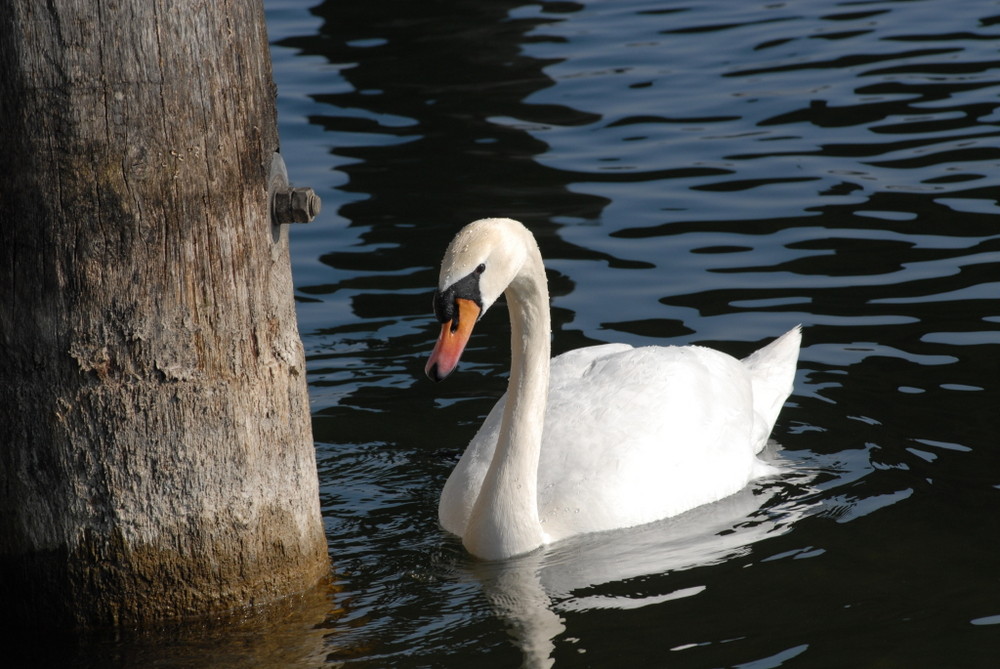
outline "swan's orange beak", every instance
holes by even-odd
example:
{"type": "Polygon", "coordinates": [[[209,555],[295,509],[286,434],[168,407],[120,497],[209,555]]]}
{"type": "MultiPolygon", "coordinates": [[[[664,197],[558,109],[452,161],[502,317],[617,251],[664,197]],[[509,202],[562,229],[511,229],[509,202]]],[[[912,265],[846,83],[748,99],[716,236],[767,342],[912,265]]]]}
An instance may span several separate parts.
{"type": "Polygon", "coordinates": [[[425,367],[425,372],[431,380],[440,381],[447,377],[456,367],[472,332],[474,326],[480,314],[480,307],[472,300],[461,298],[455,298],[457,312],[455,318],[443,323],[439,337],[428,361],[425,367]]]}

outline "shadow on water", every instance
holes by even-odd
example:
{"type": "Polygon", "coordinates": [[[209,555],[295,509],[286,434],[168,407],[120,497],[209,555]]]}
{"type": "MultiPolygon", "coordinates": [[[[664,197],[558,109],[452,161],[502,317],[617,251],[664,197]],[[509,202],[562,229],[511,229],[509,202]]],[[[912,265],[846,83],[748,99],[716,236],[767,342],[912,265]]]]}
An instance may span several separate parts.
{"type": "MultiPolygon", "coordinates": [[[[282,40],[281,44],[320,54],[343,67],[344,92],[315,94],[316,101],[332,108],[331,113],[310,115],[309,121],[335,134],[333,152],[354,161],[340,168],[350,179],[342,190],[368,196],[343,206],[339,212],[352,226],[363,226],[365,245],[386,245],[375,252],[367,248],[358,260],[365,270],[397,271],[412,264],[418,250],[423,264],[449,241],[456,227],[469,219],[505,213],[549,230],[553,214],[595,219],[607,201],[603,198],[569,191],[567,175],[539,164],[534,158],[548,149],[544,143],[523,130],[495,123],[493,117],[512,116],[531,124],[571,127],[596,121],[597,117],[560,104],[529,104],[525,99],[554,83],[542,72],[546,62],[524,56],[520,45],[543,20],[507,20],[516,2],[459,3],[445,2],[416,4],[402,1],[356,4],[327,1],[313,10],[325,20],[318,36],[282,40]],[[401,242],[418,242],[416,249],[401,242]]],[[[350,254],[330,253],[323,260],[337,266],[351,267],[350,254]]],[[[433,285],[433,273],[417,276],[423,285],[433,285]]],[[[595,255],[585,248],[575,252],[595,255]]]]}

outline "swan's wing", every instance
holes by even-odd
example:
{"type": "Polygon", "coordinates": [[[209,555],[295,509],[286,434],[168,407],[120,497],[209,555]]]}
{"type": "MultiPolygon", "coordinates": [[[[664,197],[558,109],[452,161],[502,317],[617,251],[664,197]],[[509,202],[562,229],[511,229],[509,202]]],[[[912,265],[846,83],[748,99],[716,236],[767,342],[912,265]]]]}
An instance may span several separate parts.
{"type": "Polygon", "coordinates": [[[741,490],[753,474],[753,460],[750,439],[754,422],[750,378],[745,367],[730,356],[709,349],[690,347],[650,347],[613,351],[592,358],[588,365],[553,369],[539,471],[539,510],[548,533],[553,537],[638,524],[672,515],[741,490]]]}
{"type": "MultiPolygon", "coordinates": [[[[720,352],[696,346],[637,348],[618,343],[574,350],[553,358],[539,470],[539,511],[548,534],[554,539],[574,534],[650,522],[722,498],[743,488],[757,470],[753,453],[762,446],[791,387],[800,337],[797,327],[741,362],[720,352]]],[[[450,476],[441,497],[438,516],[445,530],[462,535],[494,452],[507,395],[496,403],[450,476]]]]}
{"type": "Polygon", "coordinates": [[[599,345],[589,346],[568,351],[553,358],[550,365],[550,384],[566,379],[580,378],[588,372],[593,364],[599,361],[608,359],[618,354],[634,350],[632,346],[624,343],[611,343],[599,345]]]}

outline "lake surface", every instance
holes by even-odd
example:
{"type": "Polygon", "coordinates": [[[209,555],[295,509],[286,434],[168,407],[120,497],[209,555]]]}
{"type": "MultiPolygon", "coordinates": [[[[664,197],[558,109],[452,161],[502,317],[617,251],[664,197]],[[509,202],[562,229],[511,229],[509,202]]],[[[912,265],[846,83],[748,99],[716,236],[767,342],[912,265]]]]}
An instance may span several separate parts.
{"type": "Polygon", "coordinates": [[[1000,2],[975,0],[610,2],[267,1],[285,159],[293,182],[315,187],[324,201],[319,219],[291,230],[300,326],[307,353],[323,508],[336,587],[317,619],[206,635],[193,629],[140,651],[126,644],[92,650],[93,664],[157,666],[502,667],[993,667],[1000,661],[1000,150],[1000,2]],[[704,344],[741,356],[800,322],[805,337],[794,391],[778,421],[770,454],[787,472],[724,502],[651,526],[568,541],[527,557],[494,564],[476,562],[436,524],[437,497],[459,454],[504,388],[510,353],[505,306],[497,305],[477,328],[460,369],[442,385],[428,382],[422,371],[438,331],[430,306],[442,250],[462,223],[491,215],[516,217],[535,230],[549,269],[555,353],[593,343],[704,344]]]}

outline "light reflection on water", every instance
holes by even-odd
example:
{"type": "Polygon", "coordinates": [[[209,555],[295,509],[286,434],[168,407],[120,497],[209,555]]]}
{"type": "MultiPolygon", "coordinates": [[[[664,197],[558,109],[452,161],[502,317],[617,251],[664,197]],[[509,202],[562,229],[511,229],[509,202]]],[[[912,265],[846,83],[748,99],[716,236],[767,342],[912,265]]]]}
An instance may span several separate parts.
{"type": "Polygon", "coordinates": [[[1000,234],[997,227],[1000,7],[992,2],[833,2],[404,3],[328,1],[309,11],[306,1],[269,4],[285,156],[293,181],[319,188],[325,205],[320,221],[292,233],[300,322],[309,358],[324,513],[340,591],[326,625],[327,663],[374,666],[546,666],[774,666],[793,659],[802,666],[948,666],[958,656],[979,667],[992,660],[1000,592],[995,576],[1000,460],[995,445],[1000,323],[1000,234]],[[436,527],[436,497],[460,450],[503,389],[508,353],[503,310],[482,322],[459,373],[439,387],[424,381],[421,370],[435,335],[429,304],[440,254],[458,225],[489,213],[521,218],[536,231],[551,275],[556,352],[595,342],[708,343],[740,356],[800,321],[806,329],[797,386],[774,432],[790,474],[757,486],[723,505],[639,530],[587,537],[502,565],[477,564],[436,527]]]}

